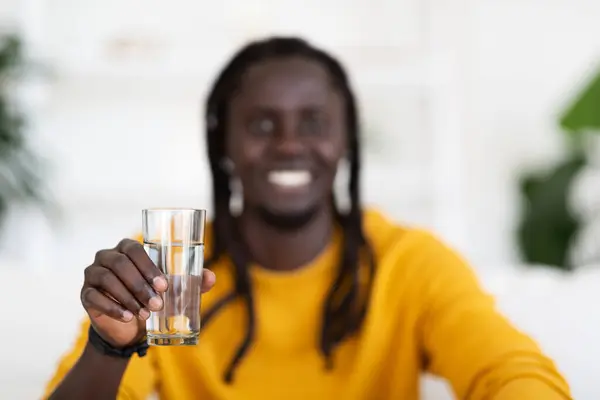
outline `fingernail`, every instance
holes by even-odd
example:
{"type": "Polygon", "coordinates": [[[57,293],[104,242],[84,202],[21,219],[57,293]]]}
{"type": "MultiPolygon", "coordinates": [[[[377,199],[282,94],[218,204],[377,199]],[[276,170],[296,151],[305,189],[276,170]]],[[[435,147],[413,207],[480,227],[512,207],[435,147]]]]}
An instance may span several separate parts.
{"type": "Polygon", "coordinates": [[[149,311],[144,308],[142,308],[139,312],[139,317],[144,320],[148,319],[150,316],[150,315],[149,311]]]}
{"type": "Polygon", "coordinates": [[[156,295],[149,300],[149,305],[152,310],[160,310],[162,306],[162,299],[156,295]]]}
{"type": "Polygon", "coordinates": [[[128,321],[129,321],[134,317],[133,314],[134,313],[129,312],[131,311],[125,310],[122,315],[123,320],[128,321]]]}
{"type": "Polygon", "coordinates": [[[166,280],[163,276],[158,276],[153,279],[153,284],[157,290],[166,290],[168,286],[168,284],[166,280]]]}

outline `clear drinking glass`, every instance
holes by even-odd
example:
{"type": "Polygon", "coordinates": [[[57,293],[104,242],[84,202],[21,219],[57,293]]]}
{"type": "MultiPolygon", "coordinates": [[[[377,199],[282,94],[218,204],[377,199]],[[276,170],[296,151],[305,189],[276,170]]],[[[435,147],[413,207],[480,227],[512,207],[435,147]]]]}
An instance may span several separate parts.
{"type": "Polygon", "coordinates": [[[152,312],[146,323],[147,331],[147,340],[149,345],[197,345],[200,328],[200,300],[204,255],[204,235],[206,211],[195,209],[147,209],[142,211],[143,221],[143,235],[144,247],[150,258],[165,275],[169,284],[168,290],[162,295],[164,305],[162,311],[152,312]]]}

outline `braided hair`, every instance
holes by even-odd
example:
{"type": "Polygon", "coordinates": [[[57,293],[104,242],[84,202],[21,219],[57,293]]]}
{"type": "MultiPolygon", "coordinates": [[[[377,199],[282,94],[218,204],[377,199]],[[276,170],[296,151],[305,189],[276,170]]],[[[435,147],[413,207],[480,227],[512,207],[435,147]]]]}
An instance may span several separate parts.
{"type": "Polygon", "coordinates": [[[235,284],[233,291],[215,303],[203,316],[205,326],[218,311],[233,300],[240,299],[244,302],[247,314],[247,326],[244,338],[225,372],[224,380],[231,384],[235,369],[249,349],[254,338],[256,321],[248,267],[252,260],[240,239],[230,207],[231,192],[230,185],[230,171],[223,165],[226,154],[226,124],[227,107],[244,74],[251,66],[264,61],[292,57],[302,57],[319,63],[327,70],[333,83],[345,99],[345,114],[348,139],[349,183],[348,188],[350,204],[347,210],[341,212],[336,205],[335,198],[331,199],[335,212],[336,223],[342,228],[343,242],[338,273],[323,305],[322,324],[319,347],[328,368],[332,368],[332,352],[335,346],[359,329],[365,315],[375,266],[373,254],[364,234],[359,193],[359,175],[360,165],[358,116],[355,99],[346,74],[340,63],[327,53],[298,38],[275,37],[264,40],[252,42],[240,50],[230,61],[217,78],[208,96],[206,107],[207,148],[213,186],[214,232],[211,253],[206,265],[213,265],[223,256],[229,256],[234,267],[235,284]],[[361,284],[361,264],[367,264],[368,280],[366,285],[361,284]]]}

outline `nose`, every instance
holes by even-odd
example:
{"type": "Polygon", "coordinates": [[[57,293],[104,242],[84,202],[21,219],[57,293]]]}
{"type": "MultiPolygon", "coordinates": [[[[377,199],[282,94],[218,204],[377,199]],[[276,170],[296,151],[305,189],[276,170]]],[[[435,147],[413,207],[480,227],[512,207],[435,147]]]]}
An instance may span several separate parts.
{"type": "Polygon", "coordinates": [[[307,150],[306,145],[298,133],[297,124],[294,120],[294,118],[287,118],[281,126],[277,136],[274,137],[274,148],[277,153],[283,156],[295,156],[303,153],[307,150]]]}
{"type": "Polygon", "coordinates": [[[298,137],[292,136],[290,137],[283,137],[276,140],[275,146],[275,150],[279,155],[286,156],[295,156],[301,154],[305,152],[306,147],[301,141],[298,137]]]}

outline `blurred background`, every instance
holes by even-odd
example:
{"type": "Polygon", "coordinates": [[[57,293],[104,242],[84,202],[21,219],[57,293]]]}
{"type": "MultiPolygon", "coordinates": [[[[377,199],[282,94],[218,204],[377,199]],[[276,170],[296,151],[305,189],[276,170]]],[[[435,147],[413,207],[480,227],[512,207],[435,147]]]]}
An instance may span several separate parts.
{"type": "MultiPolygon", "coordinates": [[[[140,231],[141,208],[167,206],[208,207],[210,195],[204,144],[203,102],[209,83],[235,50],[249,40],[271,34],[298,34],[336,54],[347,67],[360,100],[365,146],[362,196],[370,203],[380,206],[397,221],[432,229],[467,257],[506,313],[539,340],[569,378],[578,399],[600,399],[600,383],[595,372],[600,350],[595,341],[600,334],[600,295],[600,147],[594,135],[600,131],[600,2],[593,0],[313,0],[302,1],[226,0],[219,2],[136,0],[0,0],[0,270],[11,282],[1,300],[15,301],[26,290],[38,295],[37,315],[24,327],[32,342],[42,329],[53,341],[35,361],[4,356],[0,386],[16,398],[34,398],[59,354],[66,349],[82,311],[77,297],[84,267],[91,263],[95,252],[140,231]],[[39,322],[47,300],[56,302],[64,316],[39,322]],[[32,382],[28,393],[18,391],[17,382],[32,382]]],[[[429,399],[447,398],[431,392],[429,399]]]]}

